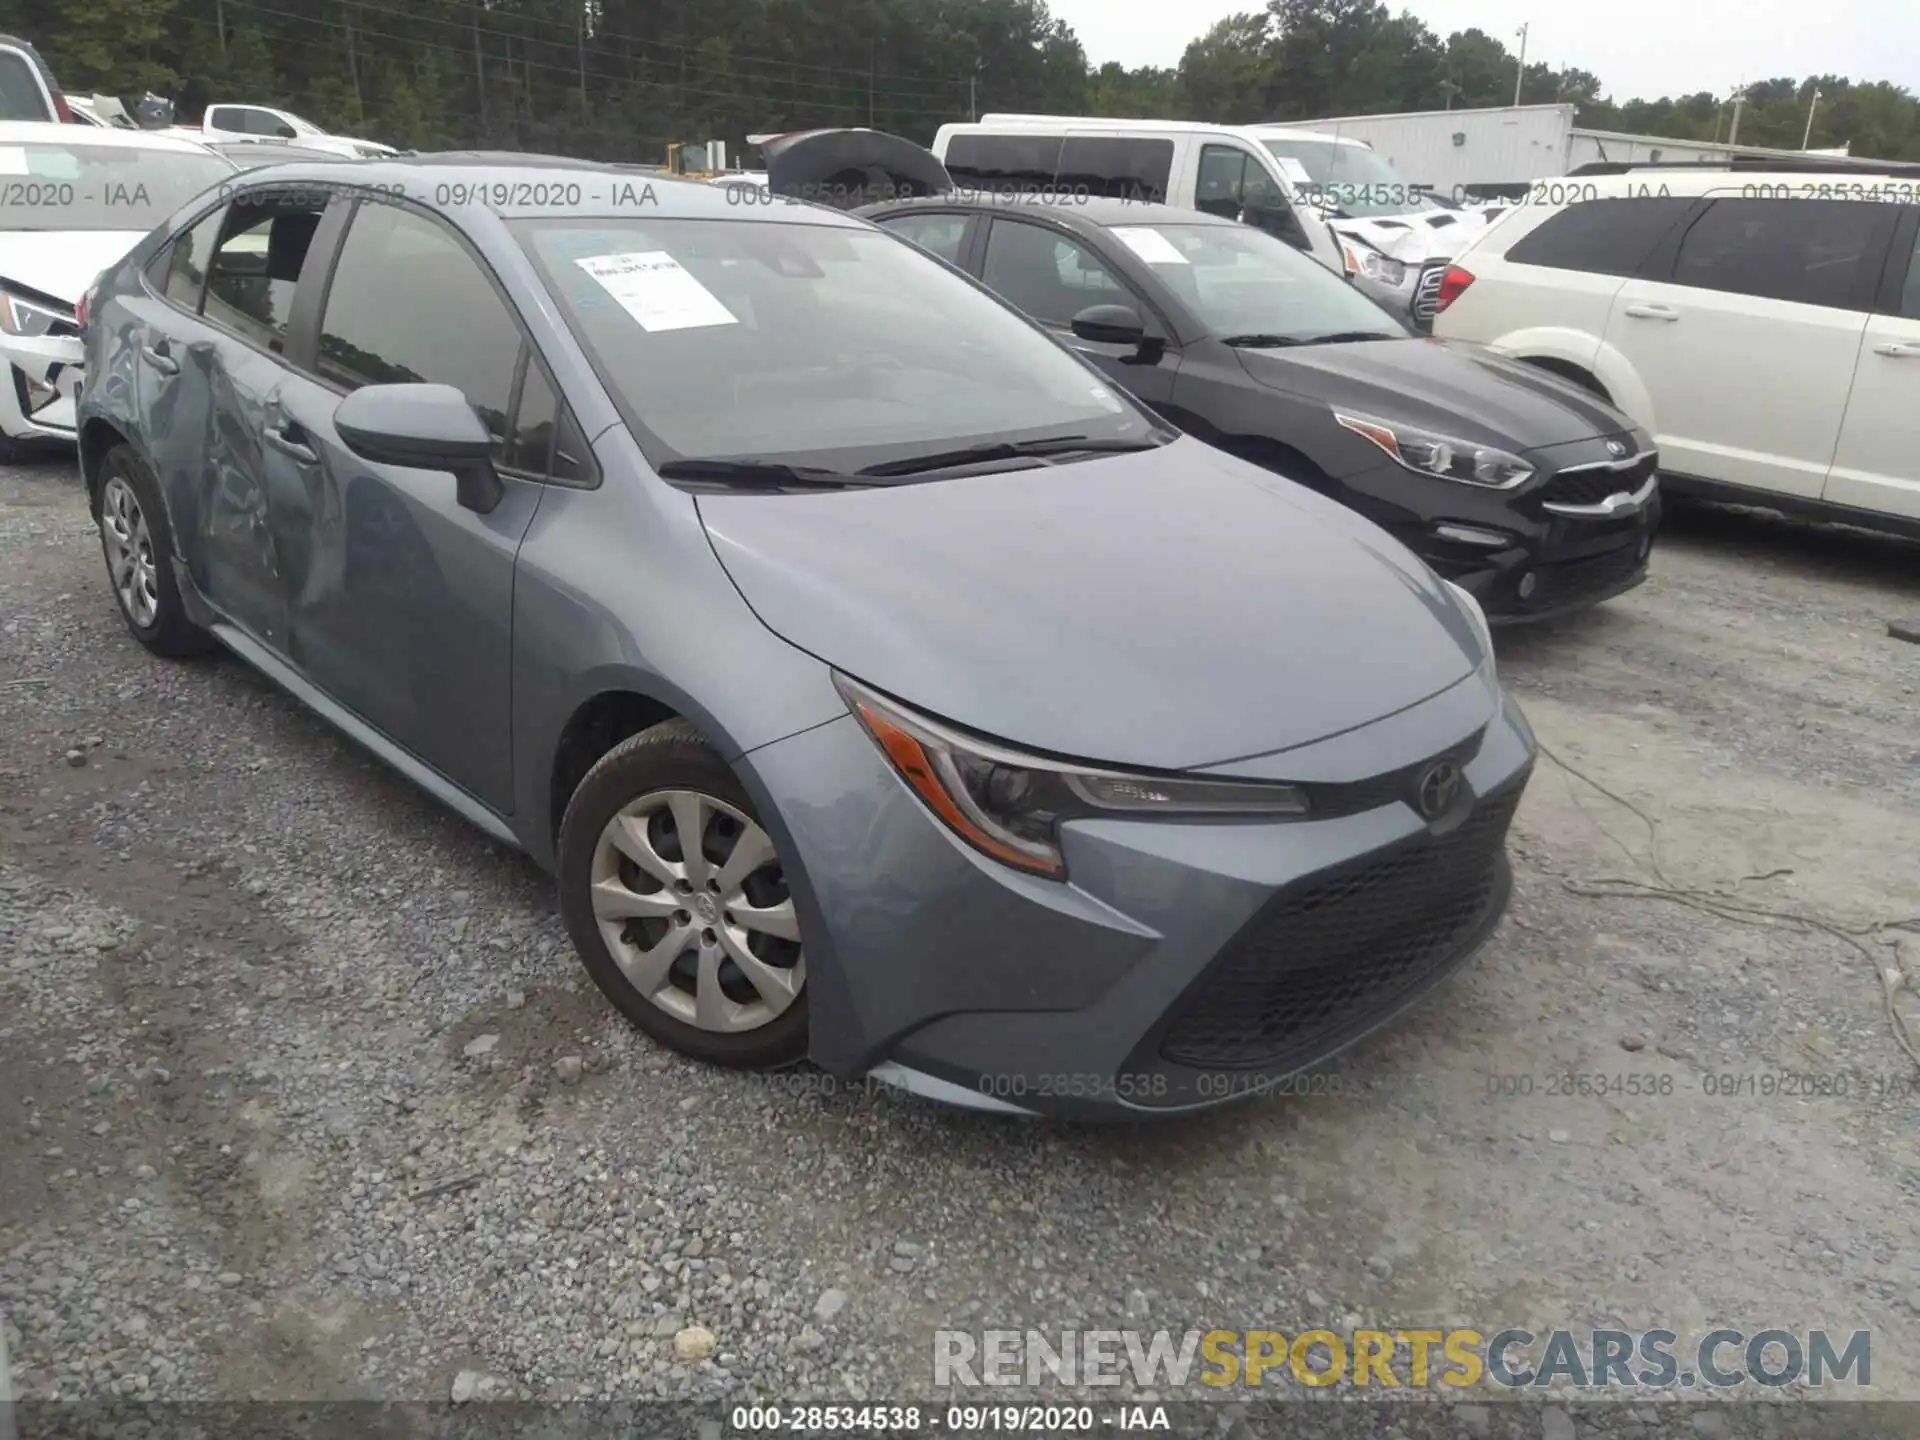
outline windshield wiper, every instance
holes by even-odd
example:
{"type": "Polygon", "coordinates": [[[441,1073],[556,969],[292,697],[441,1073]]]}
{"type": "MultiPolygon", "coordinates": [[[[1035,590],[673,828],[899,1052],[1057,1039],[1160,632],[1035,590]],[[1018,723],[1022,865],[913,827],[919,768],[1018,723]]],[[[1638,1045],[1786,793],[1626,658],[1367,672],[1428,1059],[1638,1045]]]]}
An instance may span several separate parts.
{"type": "Polygon", "coordinates": [[[1265,333],[1249,333],[1222,337],[1221,342],[1229,347],[1242,348],[1276,348],[1294,346],[1307,343],[1298,337],[1265,333]]]}
{"type": "Polygon", "coordinates": [[[685,459],[662,463],[657,472],[663,479],[707,481],[746,488],[849,488],[873,483],[857,476],[822,468],[793,466],[782,462],[753,460],[685,459]]]}
{"type": "Polygon", "coordinates": [[[1299,343],[1306,344],[1318,344],[1341,343],[1406,338],[1393,332],[1375,331],[1348,331],[1317,335],[1299,343]]]}
{"type": "Polygon", "coordinates": [[[868,466],[858,472],[860,476],[875,477],[914,475],[954,467],[1012,459],[1071,453],[1123,453],[1159,448],[1165,441],[1152,439],[1112,439],[1098,440],[1079,435],[1068,435],[1018,442],[993,442],[868,466]]]}

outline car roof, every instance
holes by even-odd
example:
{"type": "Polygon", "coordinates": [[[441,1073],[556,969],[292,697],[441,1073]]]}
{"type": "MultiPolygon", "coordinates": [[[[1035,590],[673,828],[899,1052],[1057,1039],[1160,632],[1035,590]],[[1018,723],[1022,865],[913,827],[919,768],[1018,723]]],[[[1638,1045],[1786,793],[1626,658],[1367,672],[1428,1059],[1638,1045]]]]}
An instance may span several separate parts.
{"type": "Polygon", "coordinates": [[[454,151],[371,157],[350,161],[352,179],[343,181],[339,162],[300,161],[248,170],[244,183],[250,186],[311,181],[326,185],[355,184],[409,197],[443,210],[485,209],[507,220],[552,217],[726,219],[744,223],[798,223],[858,228],[864,223],[843,211],[798,200],[770,205],[743,205],[723,186],[663,174],[646,167],[508,152],[454,151]]]}
{"type": "Polygon", "coordinates": [[[1119,226],[1184,225],[1236,225],[1237,221],[1171,205],[1105,197],[1051,196],[962,191],[879,204],[863,208],[857,213],[874,218],[913,211],[956,211],[1015,214],[1076,226],[1103,229],[1119,226]]]}
{"type": "Polygon", "coordinates": [[[209,147],[196,141],[167,133],[107,126],[99,127],[52,122],[0,121],[0,143],[17,144],[84,144],[91,147],[167,150],[183,153],[211,154],[209,147]]]}
{"type": "Polygon", "coordinates": [[[1364,140],[1323,131],[1290,129],[1266,124],[1232,125],[1211,122],[1008,113],[989,113],[974,122],[951,122],[942,128],[958,133],[981,133],[1038,131],[1083,134],[1097,133],[1228,134],[1261,138],[1295,138],[1371,148],[1364,140]]]}
{"type": "Polygon", "coordinates": [[[354,158],[333,151],[295,145],[254,142],[205,142],[206,147],[250,169],[269,165],[310,161],[339,164],[355,164],[354,158]],[[242,157],[256,157],[247,162],[242,157]]]}

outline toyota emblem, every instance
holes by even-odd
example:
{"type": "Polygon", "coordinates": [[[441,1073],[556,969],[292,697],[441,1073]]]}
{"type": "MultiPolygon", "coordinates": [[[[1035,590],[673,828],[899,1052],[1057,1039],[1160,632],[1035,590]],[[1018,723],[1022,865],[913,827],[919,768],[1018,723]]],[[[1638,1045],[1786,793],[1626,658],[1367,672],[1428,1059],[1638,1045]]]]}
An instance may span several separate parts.
{"type": "Polygon", "coordinates": [[[1429,767],[1420,780],[1417,791],[1418,806],[1423,816],[1429,820],[1437,819],[1451,807],[1460,790],[1461,774],[1457,765],[1450,761],[1440,761],[1429,767]]]}
{"type": "Polygon", "coordinates": [[[1606,445],[1610,453],[1616,457],[1626,456],[1628,446],[1617,440],[1609,440],[1606,445]]]}

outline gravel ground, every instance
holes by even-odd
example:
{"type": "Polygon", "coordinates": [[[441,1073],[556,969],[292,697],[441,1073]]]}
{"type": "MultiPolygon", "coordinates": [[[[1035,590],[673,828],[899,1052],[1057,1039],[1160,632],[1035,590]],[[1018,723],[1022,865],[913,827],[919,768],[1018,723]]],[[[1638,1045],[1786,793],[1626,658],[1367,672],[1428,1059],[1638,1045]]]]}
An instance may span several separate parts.
{"type": "MultiPolygon", "coordinates": [[[[471,1398],[889,1400],[929,1396],[936,1328],[1397,1326],[1873,1329],[1876,1396],[1920,1399],[1917,1070],[1896,1044],[1879,968],[1920,966],[1920,855],[1920,648],[1888,637],[1887,620],[1920,616],[1920,548],[1724,512],[1676,517],[1649,585],[1593,614],[1501,639],[1504,669],[1551,753],[1598,785],[1544,760],[1518,819],[1513,917],[1477,968],[1339,1068],[1340,1091],[1142,1128],[1069,1128],[976,1118],[799,1074],[752,1078],[702,1069],[662,1052],[615,1017],[577,968],[542,876],[409,788],[230,658],[177,666],[149,658],[122,630],[69,463],[0,470],[0,1307],[16,1392],[31,1399],[471,1398]],[[1847,1095],[1717,1094],[1707,1076],[1846,1075],[1847,1095]],[[1564,1073],[1667,1076],[1647,1096],[1549,1094],[1564,1073]],[[1646,894],[1593,896],[1596,881],[1657,878],[1722,912],[1646,894]],[[1731,904],[1793,911],[1860,934],[1732,917],[1731,904]]],[[[1584,1434],[1648,1418],[1621,1405],[1575,1408],[1584,1434]]],[[[1466,1407],[1442,1434],[1489,1434],[1486,1412],[1466,1407]]],[[[1534,1432],[1566,1440],[1573,1423],[1555,1411],[1534,1432]]],[[[1920,1030],[1920,996],[1894,1001],[1920,1030]]]]}

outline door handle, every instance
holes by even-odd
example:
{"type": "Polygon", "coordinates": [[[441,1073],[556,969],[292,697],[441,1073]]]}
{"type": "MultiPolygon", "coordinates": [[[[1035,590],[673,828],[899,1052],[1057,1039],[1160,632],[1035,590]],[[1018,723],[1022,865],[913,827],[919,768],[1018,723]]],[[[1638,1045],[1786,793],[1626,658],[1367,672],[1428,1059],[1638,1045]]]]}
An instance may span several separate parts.
{"type": "Polygon", "coordinates": [[[1889,342],[1874,346],[1874,353],[1891,358],[1920,358],[1920,345],[1909,344],[1900,342],[1889,342]]]}
{"type": "Polygon", "coordinates": [[[1679,318],[1678,312],[1671,307],[1653,304],[1627,304],[1622,312],[1629,317],[1674,322],[1679,318]]]}
{"type": "Polygon", "coordinates": [[[166,341],[162,340],[158,345],[146,344],[141,345],[141,354],[146,363],[161,374],[174,375],[179,372],[179,364],[169,355],[166,341]]]}
{"type": "Polygon", "coordinates": [[[272,425],[263,429],[262,434],[264,441],[273,448],[303,464],[317,464],[319,460],[317,453],[302,440],[296,437],[289,425],[272,425]]]}

